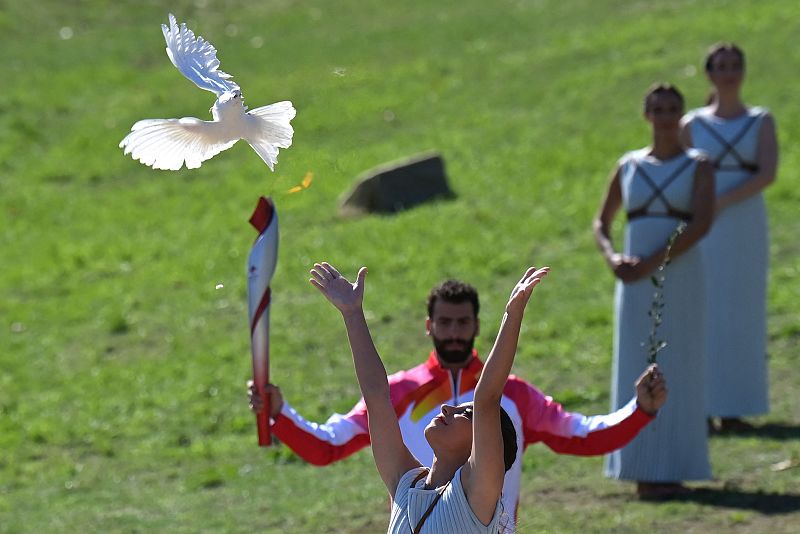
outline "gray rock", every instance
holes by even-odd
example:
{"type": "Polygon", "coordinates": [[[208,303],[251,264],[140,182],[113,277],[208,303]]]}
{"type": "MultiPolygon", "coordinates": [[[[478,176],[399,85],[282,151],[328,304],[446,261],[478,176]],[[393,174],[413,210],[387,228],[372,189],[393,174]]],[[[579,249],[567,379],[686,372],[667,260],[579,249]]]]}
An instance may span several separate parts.
{"type": "Polygon", "coordinates": [[[371,213],[395,213],[435,199],[446,199],[456,197],[447,182],[443,160],[438,153],[425,153],[374,168],[360,176],[352,190],[345,195],[340,205],[340,213],[347,216],[371,213]]]}

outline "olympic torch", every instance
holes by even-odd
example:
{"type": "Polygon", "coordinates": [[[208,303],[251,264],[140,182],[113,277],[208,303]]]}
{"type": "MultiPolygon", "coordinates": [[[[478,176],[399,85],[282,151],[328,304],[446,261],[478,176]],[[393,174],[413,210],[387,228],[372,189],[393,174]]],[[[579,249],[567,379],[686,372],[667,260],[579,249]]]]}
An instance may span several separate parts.
{"type": "Polygon", "coordinates": [[[276,267],[278,243],[278,218],[272,200],[261,196],[249,222],[259,233],[251,249],[248,262],[248,297],[253,373],[253,380],[256,387],[256,392],[263,399],[263,409],[256,414],[259,446],[271,446],[270,423],[270,409],[269,400],[265,387],[269,380],[269,309],[271,298],[270,283],[276,267]]]}

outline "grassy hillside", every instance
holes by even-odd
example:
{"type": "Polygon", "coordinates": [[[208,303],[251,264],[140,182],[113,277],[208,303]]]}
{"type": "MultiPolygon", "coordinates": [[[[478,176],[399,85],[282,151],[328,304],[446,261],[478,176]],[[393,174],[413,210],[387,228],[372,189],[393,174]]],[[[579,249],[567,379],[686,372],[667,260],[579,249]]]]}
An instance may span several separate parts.
{"type": "Polygon", "coordinates": [[[519,531],[792,532],[800,522],[800,469],[770,470],[777,462],[800,459],[800,406],[797,401],[800,300],[798,189],[800,105],[794,93],[800,53],[792,44],[800,29],[794,1],[578,1],[300,2],[282,1],[70,2],[0,1],[0,37],[5,72],[0,104],[0,531],[211,532],[381,532],[387,527],[386,497],[368,451],[324,470],[305,465],[284,448],[258,449],[243,385],[250,372],[245,263],[255,233],[246,222],[260,194],[272,195],[279,209],[281,241],[272,312],[272,373],[289,401],[311,421],[348,410],[358,396],[341,322],[307,282],[307,270],[315,259],[328,259],[350,274],[363,264],[371,267],[366,307],[379,349],[390,371],[416,364],[431,347],[424,333],[424,300],[429,288],[449,275],[469,280],[482,291],[483,321],[478,350],[488,351],[509,289],[526,265],[547,263],[553,268],[526,323],[515,371],[578,412],[608,411],[613,280],[595,248],[589,228],[611,168],[622,152],[648,144],[648,129],[639,112],[642,93],[653,80],[669,80],[682,88],[691,106],[700,105],[708,88],[699,64],[706,46],[721,39],[737,41],[748,52],[747,100],[773,110],[781,144],[780,177],[767,193],[771,225],[769,324],[773,413],[759,421],[768,427],[755,435],[711,439],[715,479],[693,501],[656,505],[635,502],[630,486],[603,479],[600,459],[563,458],[538,445],[527,450],[519,531]],[[281,152],[275,174],[243,143],[191,171],[156,172],[124,156],[117,145],[137,119],[191,116],[206,118],[214,96],[193,86],[168,62],[160,29],[170,11],[215,45],[224,70],[234,75],[251,107],[290,98],[298,110],[293,148],[281,152]],[[392,216],[341,219],[336,202],[361,172],[380,163],[428,150],[442,153],[456,198],[392,216]],[[299,194],[286,193],[311,171],[312,186],[299,194]]]}

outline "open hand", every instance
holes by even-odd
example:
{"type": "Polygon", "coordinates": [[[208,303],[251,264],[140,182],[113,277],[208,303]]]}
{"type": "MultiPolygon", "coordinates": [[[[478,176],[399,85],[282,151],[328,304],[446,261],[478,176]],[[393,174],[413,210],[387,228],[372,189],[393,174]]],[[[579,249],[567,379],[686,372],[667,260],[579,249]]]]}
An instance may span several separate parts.
{"type": "Polygon", "coordinates": [[[532,293],[534,287],[539,284],[543,277],[547,275],[549,271],[550,267],[543,267],[538,269],[534,267],[530,267],[513,289],[506,307],[506,313],[521,313],[524,309],[532,293]]]}
{"type": "Polygon", "coordinates": [[[356,283],[352,283],[342,276],[335,267],[326,262],[314,263],[314,267],[310,272],[313,277],[309,280],[311,284],[318,288],[323,295],[344,315],[362,310],[364,287],[364,282],[367,271],[367,267],[363,267],[358,271],[356,283]]]}
{"type": "Polygon", "coordinates": [[[658,410],[666,403],[668,391],[665,380],[657,364],[652,364],[640,375],[635,384],[638,405],[649,415],[655,415],[658,410]]]}

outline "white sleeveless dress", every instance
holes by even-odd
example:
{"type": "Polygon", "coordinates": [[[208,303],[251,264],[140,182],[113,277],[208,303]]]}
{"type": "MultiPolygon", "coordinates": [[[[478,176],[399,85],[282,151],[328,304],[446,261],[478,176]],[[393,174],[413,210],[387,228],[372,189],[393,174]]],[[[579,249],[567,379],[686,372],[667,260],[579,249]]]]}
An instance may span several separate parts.
{"type": "MultiPolygon", "coordinates": [[[[488,525],[483,525],[473,512],[467,500],[461,481],[461,468],[459,468],[421,529],[421,534],[433,533],[440,534],[493,534],[505,531],[501,521],[504,515],[501,499],[499,499],[492,519],[488,525]]],[[[392,506],[388,534],[410,534],[437,495],[437,489],[424,489],[424,478],[418,481],[415,487],[410,487],[413,481],[426,468],[414,468],[405,473],[398,484],[392,506]]]]}
{"type": "MultiPolygon", "coordinates": [[[[607,456],[605,470],[607,477],[646,482],[672,482],[708,479],[710,475],[704,395],[705,343],[705,319],[702,254],[696,245],[671,262],[664,271],[664,307],[657,337],[668,344],[658,355],[658,362],[666,378],[669,394],[656,419],[646,427],[625,447],[607,456]]],[[[647,149],[627,153],[620,161],[620,182],[624,210],[630,215],[624,231],[624,254],[646,257],[663,248],[680,221],[690,216],[694,177],[700,155],[698,151],[690,150],[671,159],[662,161],[647,155],[647,149]]],[[[616,282],[614,346],[612,377],[612,411],[622,407],[634,391],[634,382],[647,366],[648,353],[646,345],[651,326],[648,314],[656,288],[648,278],[630,283],[616,282]]]]}
{"type": "MultiPolygon", "coordinates": [[[[701,249],[705,256],[708,328],[707,400],[708,416],[737,417],[763,414],[769,412],[767,358],[766,297],[768,261],[768,221],[763,195],[759,193],[722,211],[701,243],[701,249]]],[[[716,163],[716,192],[719,196],[751,178],[755,171],[760,126],[767,112],[764,108],[751,108],[744,114],[731,120],[715,117],[710,106],[691,111],[683,120],[689,127],[694,146],[704,152],[716,163]]]]}

